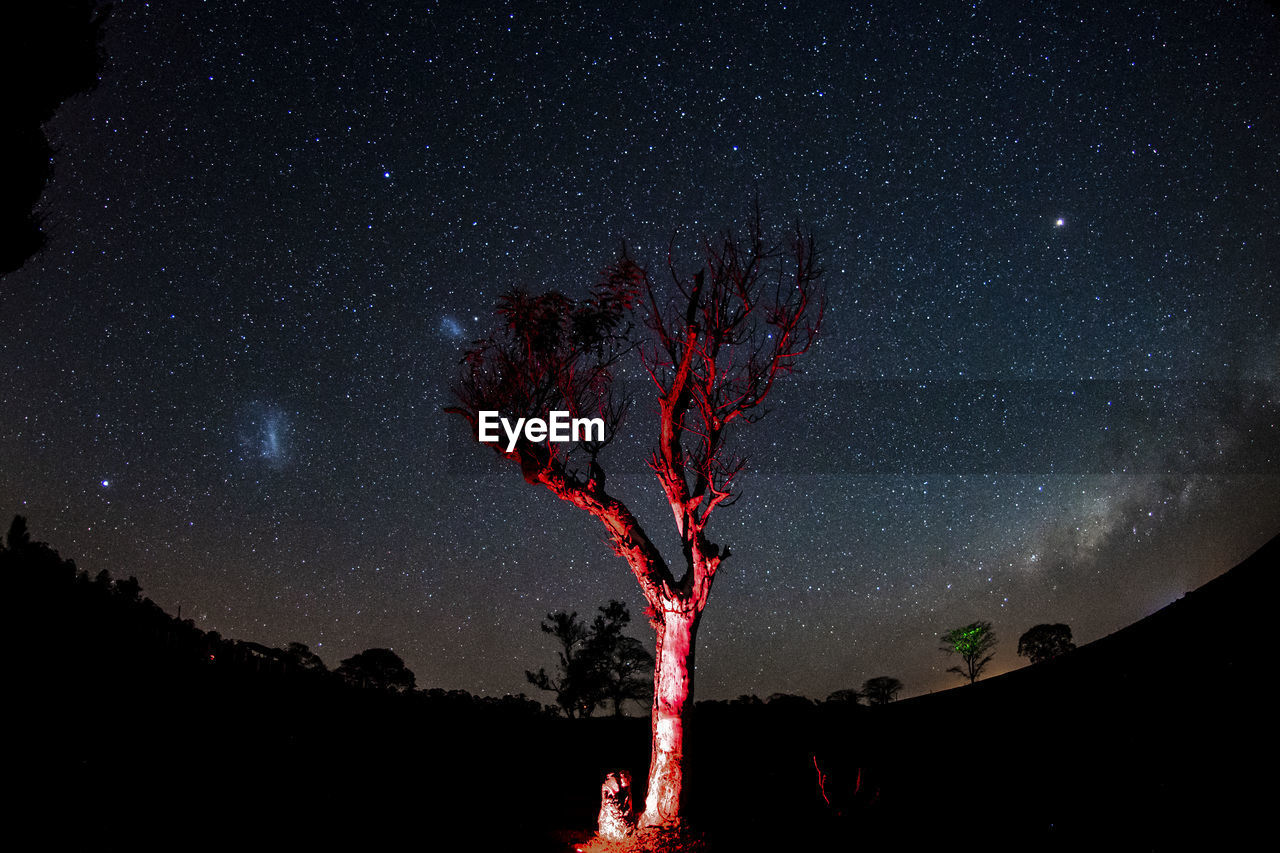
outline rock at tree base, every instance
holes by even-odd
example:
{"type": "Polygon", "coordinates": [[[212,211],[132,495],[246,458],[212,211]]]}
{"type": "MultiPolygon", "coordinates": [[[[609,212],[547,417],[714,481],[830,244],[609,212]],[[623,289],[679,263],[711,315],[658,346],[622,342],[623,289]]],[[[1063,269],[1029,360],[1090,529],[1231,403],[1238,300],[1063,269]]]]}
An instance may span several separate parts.
{"type": "Polygon", "coordinates": [[[631,796],[631,777],[628,771],[609,772],[602,785],[601,804],[598,821],[598,834],[600,838],[608,840],[623,840],[634,832],[636,823],[631,796]]]}

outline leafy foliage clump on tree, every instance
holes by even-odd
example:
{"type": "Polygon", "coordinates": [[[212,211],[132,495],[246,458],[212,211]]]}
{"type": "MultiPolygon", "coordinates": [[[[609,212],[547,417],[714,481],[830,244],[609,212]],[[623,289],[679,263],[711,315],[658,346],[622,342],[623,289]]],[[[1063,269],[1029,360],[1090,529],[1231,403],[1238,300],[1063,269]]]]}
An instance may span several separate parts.
{"type": "Polygon", "coordinates": [[[941,636],[940,650],[946,653],[960,656],[964,664],[951,667],[946,671],[955,673],[968,679],[970,683],[976,682],[984,669],[993,658],[997,639],[990,622],[981,620],[962,627],[952,629],[941,636]]]}
{"type": "Polygon", "coordinates": [[[1017,654],[1030,659],[1031,663],[1039,663],[1059,656],[1077,648],[1072,640],[1072,633],[1069,626],[1059,623],[1052,624],[1039,624],[1026,631],[1019,639],[1017,654]]]}

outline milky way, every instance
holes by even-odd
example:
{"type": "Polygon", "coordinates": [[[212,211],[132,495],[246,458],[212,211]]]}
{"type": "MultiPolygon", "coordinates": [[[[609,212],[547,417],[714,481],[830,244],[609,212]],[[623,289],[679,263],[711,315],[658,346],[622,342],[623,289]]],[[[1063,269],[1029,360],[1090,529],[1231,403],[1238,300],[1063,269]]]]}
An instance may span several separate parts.
{"type": "MultiPolygon", "coordinates": [[[[1229,567],[1280,529],[1279,113],[1280,24],[1264,3],[1021,4],[734,4],[682,16],[633,6],[604,15],[586,6],[388,4],[233,2],[210,4],[119,4],[108,23],[101,85],[64,105],[49,126],[57,169],[42,202],[49,248],[0,283],[6,307],[0,319],[0,510],[28,515],[33,532],[90,570],[137,576],[152,599],[230,637],[313,646],[329,665],[370,646],[395,648],[426,686],[532,694],[522,672],[554,663],[538,621],[552,608],[589,612],[615,596],[640,609],[640,590],[594,520],[528,485],[442,411],[464,342],[482,334],[497,297],[512,285],[582,294],[621,246],[658,271],[670,244],[688,269],[700,234],[744,223],[755,198],[775,235],[801,221],[823,248],[829,306],[821,340],[741,447],[750,459],[741,502],[716,514],[711,538],[732,548],[698,634],[699,697],[796,692],[820,698],[883,673],[901,678],[909,695],[955,684],[935,640],[945,629],[988,618],[1002,640],[993,671],[1017,667],[1016,637],[1037,622],[1067,622],[1085,643],[1155,610],[1229,567]]],[[[655,433],[651,401],[641,398],[607,464],[611,484],[671,556],[680,547],[643,456],[655,433]]]]}

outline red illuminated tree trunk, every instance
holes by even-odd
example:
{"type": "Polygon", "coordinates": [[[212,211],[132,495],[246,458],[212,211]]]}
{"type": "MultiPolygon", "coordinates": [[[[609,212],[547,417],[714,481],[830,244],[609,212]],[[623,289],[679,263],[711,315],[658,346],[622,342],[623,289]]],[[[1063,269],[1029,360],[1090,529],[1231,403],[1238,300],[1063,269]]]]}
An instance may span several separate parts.
{"type": "Polygon", "coordinates": [[[697,628],[717,570],[730,553],[709,540],[706,531],[712,511],[737,499],[733,483],[746,461],[726,451],[726,440],[738,426],[756,421],[777,376],[789,372],[816,337],[823,309],[812,239],[797,234],[789,254],[764,246],[757,216],[746,242],[728,236],[705,245],[704,267],[689,278],[680,276],[668,259],[672,290],[664,299],[650,277],[624,253],[586,300],[574,300],[554,292],[535,297],[517,289],[498,302],[503,329],[466,352],[462,377],[454,389],[460,405],[449,410],[468,419],[478,439],[479,412],[499,410],[505,418],[546,417],[550,410],[567,410],[572,417],[599,416],[606,422],[605,439],[572,444],[520,439],[510,449],[505,441],[489,444],[497,453],[519,464],[526,482],[540,485],[602,521],[615,551],[627,561],[642,590],[657,637],[652,720],[652,756],[642,826],[670,825],[681,818],[684,775],[684,733],[693,701],[694,651],[697,628]],[[684,569],[678,580],[630,509],[607,492],[599,455],[617,434],[630,402],[614,385],[614,368],[622,355],[636,348],[657,397],[657,440],[649,464],[658,479],[680,535],[684,569]],[[627,318],[639,312],[650,336],[638,336],[627,318]],[[768,286],[763,279],[773,272],[776,258],[776,281],[768,286]]]}
{"type": "Polygon", "coordinates": [[[652,753],[645,807],[639,825],[659,825],[677,819],[681,811],[681,799],[683,794],[684,732],[693,699],[694,659],[696,631],[701,614],[678,608],[682,602],[672,602],[672,609],[664,612],[664,618],[657,635],[654,696],[652,714],[652,753]]]}

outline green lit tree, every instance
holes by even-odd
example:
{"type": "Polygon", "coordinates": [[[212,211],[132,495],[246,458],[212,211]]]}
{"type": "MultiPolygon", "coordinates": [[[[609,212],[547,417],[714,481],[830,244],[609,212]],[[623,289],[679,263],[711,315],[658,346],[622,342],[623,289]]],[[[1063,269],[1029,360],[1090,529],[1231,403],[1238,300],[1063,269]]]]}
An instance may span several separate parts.
{"type": "Polygon", "coordinates": [[[990,622],[980,620],[965,626],[952,629],[941,636],[940,650],[946,653],[960,656],[964,664],[948,668],[947,672],[953,672],[968,679],[969,683],[976,683],[982,671],[993,658],[997,639],[990,622]]]}
{"type": "Polygon", "coordinates": [[[1048,660],[1075,649],[1070,627],[1060,623],[1039,624],[1026,631],[1019,639],[1017,654],[1030,659],[1031,663],[1038,663],[1048,660]]]}

